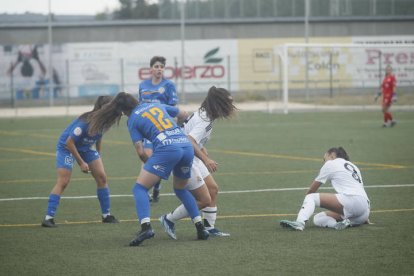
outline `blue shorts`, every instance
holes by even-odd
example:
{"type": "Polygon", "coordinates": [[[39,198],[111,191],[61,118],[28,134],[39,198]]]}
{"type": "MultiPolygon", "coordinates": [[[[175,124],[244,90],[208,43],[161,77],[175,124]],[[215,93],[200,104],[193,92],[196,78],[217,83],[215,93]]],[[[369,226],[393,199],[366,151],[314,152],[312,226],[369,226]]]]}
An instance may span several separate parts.
{"type": "MultiPolygon", "coordinates": [[[[75,159],[69,150],[63,149],[58,149],[56,152],[56,168],[64,168],[68,170],[72,170],[75,159]]],[[[83,160],[88,164],[95,160],[99,159],[100,157],[99,153],[97,151],[93,150],[89,150],[87,151],[80,151],[79,153],[83,160]]]]}
{"type": "Polygon", "coordinates": [[[171,145],[167,147],[159,147],[155,149],[151,157],[147,161],[144,165],[144,169],[149,172],[158,176],[163,179],[167,180],[172,171],[173,175],[183,179],[189,179],[191,176],[191,169],[194,156],[194,151],[192,146],[173,146],[171,145]]]}

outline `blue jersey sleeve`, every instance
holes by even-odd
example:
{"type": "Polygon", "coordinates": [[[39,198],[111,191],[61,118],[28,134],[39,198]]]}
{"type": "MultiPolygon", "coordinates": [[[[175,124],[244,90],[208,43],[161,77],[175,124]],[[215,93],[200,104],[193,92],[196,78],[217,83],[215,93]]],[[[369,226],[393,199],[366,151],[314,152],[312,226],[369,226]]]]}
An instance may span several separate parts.
{"type": "Polygon", "coordinates": [[[169,81],[167,85],[166,94],[167,92],[167,102],[166,104],[170,105],[174,105],[173,106],[178,104],[178,99],[175,85],[173,82],[169,81]]]}
{"type": "Polygon", "coordinates": [[[136,124],[136,120],[130,120],[132,121],[128,121],[128,128],[130,135],[131,139],[133,143],[134,144],[139,141],[142,141],[143,139],[143,137],[136,124]]]}
{"type": "Polygon", "coordinates": [[[69,133],[69,137],[71,137],[75,143],[76,143],[81,140],[84,136],[87,136],[88,126],[87,124],[80,120],[78,120],[72,127],[69,133]]]}
{"type": "Polygon", "coordinates": [[[165,108],[168,114],[172,117],[177,117],[177,116],[179,112],[179,108],[175,107],[176,106],[164,105],[165,108]]]}

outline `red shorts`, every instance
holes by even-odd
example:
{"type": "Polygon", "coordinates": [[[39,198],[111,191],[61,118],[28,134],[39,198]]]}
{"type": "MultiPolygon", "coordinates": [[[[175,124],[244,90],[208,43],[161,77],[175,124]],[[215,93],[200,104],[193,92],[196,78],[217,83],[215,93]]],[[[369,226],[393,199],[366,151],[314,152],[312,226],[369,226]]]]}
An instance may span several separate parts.
{"type": "Polygon", "coordinates": [[[391,106],[392,102],[392,96],[388,97],[384,97],[383,100],[383,105],[388,106],[388,107],[391,106]]]}

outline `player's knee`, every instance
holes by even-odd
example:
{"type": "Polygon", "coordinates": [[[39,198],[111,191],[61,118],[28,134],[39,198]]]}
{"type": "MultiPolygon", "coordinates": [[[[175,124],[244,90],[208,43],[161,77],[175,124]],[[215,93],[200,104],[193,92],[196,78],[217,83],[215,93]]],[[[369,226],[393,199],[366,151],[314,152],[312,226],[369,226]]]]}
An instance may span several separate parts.
{"type": "Polygon", "coordinates": [[[320,205],[320,198],[319,193],[313,193],[306,195],[304,201],[304,202],[308,202],[309,201],[314,202],[315,206],[319,207],[320,205]]]}
{"type": "Polygon", "coordinates": [[[96,182],[98,187],[105,187],[107,184],[107,178],[105,174],[101,174],[97,176],[96,175],[95,180],[96,182]]]}
{"type": "Polygon", "coordinates": [[[313,217],[313,222],[315,226],[321,227],[325,227],[334,228],[336,223],[336,221],[334,218],[327,215],[326,212],[320,212],[313,217]]]}
{"type": "Polygon", "coordinates": [[[323,223],[325,220],[326,214],[325,212],[321,212],[314,215],[313,220],[314,225],[319,227],[323,227],[323,223]]]}
{"type": "Polygon", "coordinates": [[[208,188],[210,195],[212,198],[216,198],[219,191],[219,189],[218,185],[210,185],[208,188]]]}
{"type": "Polygon", "coordinates": [[[198,202],[197,201],[199,209],[202,209],[210,205],[211,201],[211,198],[209,197],[205,197],[201,198],[198,202]]]}

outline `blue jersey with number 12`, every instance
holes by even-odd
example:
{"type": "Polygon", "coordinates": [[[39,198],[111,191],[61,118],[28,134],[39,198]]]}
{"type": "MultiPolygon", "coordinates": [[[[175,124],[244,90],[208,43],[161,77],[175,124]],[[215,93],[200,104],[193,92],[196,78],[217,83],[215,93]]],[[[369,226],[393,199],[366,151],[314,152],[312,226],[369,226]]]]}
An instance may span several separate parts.
{"type": "Polygon", "coordinates": [[[182,144],[189,143],[187,137],[177,125],[172,118],[177,116],[179,109],[175,107],[156,103],[140,103],[133,111],[129,117],[127,124],[128,124],[128,129],[133,143],[146,139],[152,142],[155,150],[156,147],[177,144],[182,144]]]}

